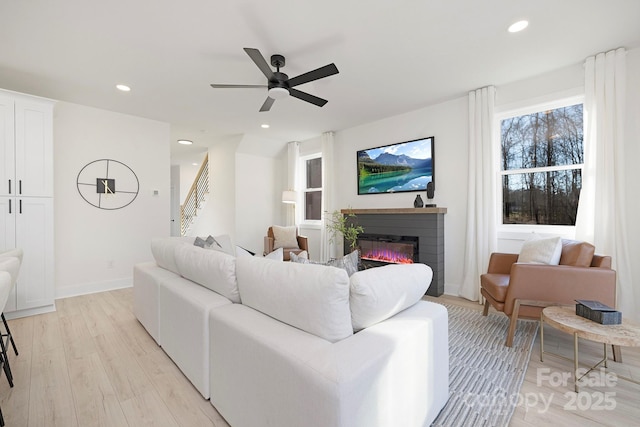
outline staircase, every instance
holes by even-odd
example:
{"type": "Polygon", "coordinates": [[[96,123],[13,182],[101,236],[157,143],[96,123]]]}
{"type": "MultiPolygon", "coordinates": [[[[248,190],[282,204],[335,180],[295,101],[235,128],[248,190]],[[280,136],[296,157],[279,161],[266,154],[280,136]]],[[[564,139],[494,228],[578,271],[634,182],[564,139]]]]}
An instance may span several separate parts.
{"type": "Polygon", "coordinates": [[[209,177],[208,154],[204,159],[196,177],[190,189],[183,205],[181,205],[181,235],[184,236],[197,217],[198,212],[203,206],[209,191],[209,177]]]}

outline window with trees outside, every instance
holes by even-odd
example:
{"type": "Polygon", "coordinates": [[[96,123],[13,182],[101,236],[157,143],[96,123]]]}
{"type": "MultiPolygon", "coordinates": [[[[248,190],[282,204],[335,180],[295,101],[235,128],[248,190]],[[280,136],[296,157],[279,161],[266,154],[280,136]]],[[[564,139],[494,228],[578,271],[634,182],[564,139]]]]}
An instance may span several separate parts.
{"type": "Polygon", "coordinates": [[[575,226],[581,184],[583,161],[583,106],[581,103],[505,118],[500,121],[502,224],[564,225],[575,226]]]}
{"type": "Polygon", "coordinates": [[[319,154],[314,156],[303,158],[305,184],[303,189],[304,197],[304,221],[320,221],[322,218],[322,158],[319,154]]]}

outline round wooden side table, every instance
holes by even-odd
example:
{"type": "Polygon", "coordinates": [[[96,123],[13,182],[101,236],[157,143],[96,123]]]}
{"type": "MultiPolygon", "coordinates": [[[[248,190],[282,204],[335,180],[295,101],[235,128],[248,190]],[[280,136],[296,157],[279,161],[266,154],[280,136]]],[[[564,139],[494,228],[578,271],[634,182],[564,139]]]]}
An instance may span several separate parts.
{"type": "MultiPolygon", "coordinates": [[[[578,393],[578,383],[583,377],[602,364],[607,369],[607,345],[630,347],[640,347],[640,324],[624,319],[620,325],[603,325],[582,317],[575,314],[575,306],[551,306],[543,309],[540,321],[540,360],[543,361],[543,354],[550,354],[565,358],[557,354],[544,351],[544,334],[543,327],[545,323],[554,328],[574,336],[574,390],[578,393]],[[603,343],[604,353],[603,359],[593,366],[578,379],[578,337],[596,342],[603,343]]],[[[630,378],[617,376],[637,384],[640,383],[630,378]]]]}

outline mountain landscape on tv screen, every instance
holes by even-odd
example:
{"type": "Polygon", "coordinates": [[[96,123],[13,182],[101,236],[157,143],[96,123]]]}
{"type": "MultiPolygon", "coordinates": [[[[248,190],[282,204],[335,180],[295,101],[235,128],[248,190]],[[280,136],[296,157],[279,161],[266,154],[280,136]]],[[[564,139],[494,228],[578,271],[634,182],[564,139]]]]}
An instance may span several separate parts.
{"type": "Polygon", "coordinates": [[[399,155],[388,153],[382,153],[373,160],[365,150],[358,152],[359,194],[367,194],[389,192],[414,191],[425,190],[427,184],[432,178],[432,158],[417,159],[403,154],[399,155]]]}

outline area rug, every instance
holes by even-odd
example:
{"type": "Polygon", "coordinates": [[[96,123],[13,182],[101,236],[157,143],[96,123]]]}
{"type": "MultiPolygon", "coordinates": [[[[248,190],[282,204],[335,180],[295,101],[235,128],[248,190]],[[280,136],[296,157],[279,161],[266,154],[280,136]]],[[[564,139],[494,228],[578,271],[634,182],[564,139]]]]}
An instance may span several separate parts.
{"type": "Polygon", "coordinates": [[[509,319],[503,314],[490,314],[484,318],[481,311],[449,304],[442,304],[449,310],[449,364],[450,398],[432,425],[447,427],[470,426],[507,426],[520,399],[519,393],[531,355],[531,350],[538,328],[538,322],[519,320],[511,349],[504,345],[509,319]]]}

